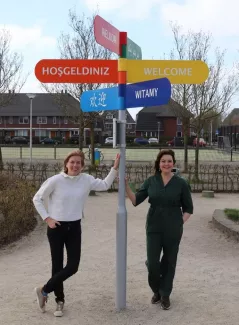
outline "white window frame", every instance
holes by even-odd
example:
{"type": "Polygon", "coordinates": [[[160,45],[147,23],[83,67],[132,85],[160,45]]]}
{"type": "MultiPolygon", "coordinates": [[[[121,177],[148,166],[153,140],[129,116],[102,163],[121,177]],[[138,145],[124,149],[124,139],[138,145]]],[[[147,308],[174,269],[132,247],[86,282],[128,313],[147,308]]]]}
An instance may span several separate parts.
{"type": "Polygon", "coordinates": [[[177,119],[177,125],[182,125],[182,121],[178,116],[177,119]]]}
{"type": "Polygon", "coordinates": [[[29,124],[29,117],[27,116],[22,116],[24,117],[19,117],[19,124],[29,124]],[[22,118],[22,123],[21,121],[22,118]]]}
{"type": "Polygon", "coordinates": [[[132,124],[127,124],[127,129],[132,129],[132,124]]]}
{"type": "Polygon", "coordinates": [[[9,117],[8,122],[9,124],[13,124],[13,117],[9,117]]]}
{"type": "Polygon", "coordinates": [[[68,121],[65,117],[64,120],[64,124],[68,124],[68,121]]]}
{"type": "Polygon", "coordinates": [[[38,116],[37,119],[37,124],[47,124],[47,117],[45,116],[38,116]]]}
{"type": "Polygon", "coordinates": [[[57,118],[55,117],[53,117],[53,124],[56,124],[57,122],[57,118]]]}
{"type": "Polygon", "coordinates": [[[4,123],[3,122],[3,118],[1,116],[0,118],[0,124],[4,123]]]}
{"type": "Polygon", "coordinates": [[[107,114],[106,117],[106,119],[113,119],[113,114],[107,114]]]}

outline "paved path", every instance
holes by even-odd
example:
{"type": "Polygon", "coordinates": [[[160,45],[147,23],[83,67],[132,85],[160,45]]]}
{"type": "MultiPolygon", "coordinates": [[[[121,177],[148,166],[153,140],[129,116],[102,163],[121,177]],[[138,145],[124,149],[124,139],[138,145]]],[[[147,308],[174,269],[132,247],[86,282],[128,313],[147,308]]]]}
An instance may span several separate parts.
{"type": "Polygon", "coordinates": [[[219,231],[212,228],[210,222],[215,208],[235,207],[239,208],[238,195],[217,194],[215,199],[204,199],[198,194],[194,194],[195,214],[185,226],[184,234],[180,250],[174,290],[172,296],[172,309],[168,311],[161,310],[158,305],[151,305],[150,300],[152,295],[147,284],[147,275],[145,265],[145,216],[148,206],[147,201],[135,209],[127,199],[128,221],[128,267],[127,290],[127,309],[119,313],[115,311],[115,218],[117,202],[117,194],[100,193],[97,197],[90,197],[86,209],[86,214],[83,224],[83,242],[82,259],[79,272],[65,283],[67,301],[64,316],[61,320],[53,317],[54,305],[53,295],[50,295],[47,314],[41,314],[37,308],[33,288],[47,280],[50,273],[50,260],[48,244],[45,233],[45,225],[39,226],[29,237],[25,238],[9,249],[0,251],[0,324],[13,325],[52,325],[56,324],[79,325],[153,325],[157,324],[170,325],[238,325],[239,277],[239,260],[238,256],[239,244],[224,237],[219,231]]]}

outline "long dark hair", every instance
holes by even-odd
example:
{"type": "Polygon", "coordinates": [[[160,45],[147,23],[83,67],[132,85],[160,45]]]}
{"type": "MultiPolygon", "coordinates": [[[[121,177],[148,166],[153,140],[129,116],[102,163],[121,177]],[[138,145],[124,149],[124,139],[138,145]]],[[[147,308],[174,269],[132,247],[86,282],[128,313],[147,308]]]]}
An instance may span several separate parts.
{"type": "Polygon", "coordinates": [[[164,149],[162,150],[161,150],[157,156],[156,161],[155,159],[155,163],[154,170],[155,168],[155,173],[160,172],[161,172],[159,166],[161,158],[165,155],[170,155],[172,157],[174,165],[176,163],[175,154],[173,150],[169,149],[164,149]]]}

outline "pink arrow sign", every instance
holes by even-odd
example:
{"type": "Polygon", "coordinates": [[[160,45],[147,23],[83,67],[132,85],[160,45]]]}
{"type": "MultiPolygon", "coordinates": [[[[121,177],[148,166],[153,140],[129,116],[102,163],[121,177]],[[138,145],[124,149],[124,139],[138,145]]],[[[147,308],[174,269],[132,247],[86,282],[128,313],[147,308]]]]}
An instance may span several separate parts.
{"type": "Polygon", "coordinates": [[[120,33],[117,29],[102,18],[98,15],[97,14],[94,20],[94,32],[95,38],[97,43],[101,45],[107,49],[119,55],[120,53],[120,44],[119,39],[120,33]]]}

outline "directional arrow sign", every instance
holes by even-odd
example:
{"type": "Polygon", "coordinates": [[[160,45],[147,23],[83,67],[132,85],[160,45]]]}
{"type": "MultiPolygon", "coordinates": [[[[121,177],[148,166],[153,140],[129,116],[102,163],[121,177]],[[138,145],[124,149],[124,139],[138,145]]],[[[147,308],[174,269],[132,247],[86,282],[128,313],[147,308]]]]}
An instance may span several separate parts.
{"type": "Polygon", "coordinates": [[[119,38],[120,32],[113,26],[98,15],[96,15],[94,21],[94,32],[95,38],[97,43],[101,45],[107,49],[119,55],[120,53],[120,49],[119,38]]]}
{"type": "Polygon", "coordinates": [[[127,85],[126,92],[126,108],[131,108],[135,107],[148,106],[164,105],[168,103],[171,97],[171,84],[167,78],[160,79],[143,82],[132,84],[127,85]]]}
{"type": "Polygon", "coordinates": [[[80,106],[83,112],[95,112],[105,110],[119,110],[120,108],[120,99],[118,96],[118,87],[113,87],[111,88],[107,88],[88,91],[83,92],[83,93],[80,100],[80,106]]]}
{"type": "Polygon", "coordinates": [[[172,84],[198,84],[202,83],[207,79],[209,74],[209,70],[207,66],[204,62],[200,61],[174,60],[131,60],[127,62],[127,82],[130,83],[138,82],[167,77],[172,84]]]}
{"type": "MultiPolygon", "coordinates": [[[[120,55],[120,31],[113,26],[97,14],[94,19],[94,32],[95,38],[97,43],[101,45],[107,49],[119,55],[120,55]]],[[[126,55],[127,59],[142,59],[142,51],[140,47],[130,39],[128,37],[127,40],[127,51],[126,55]]]]}
{"type": "Polygon", "coordinates": [[[140,47],[129,38],[127,38],[127,51],[126,58],[129,59],[142,60],[142,51],[140,47]]]}
{"type": "Polygon", "coordinates": [[[35,68],[35,74],[37,78],[40,82],[47,83],[118,83],[118,60],[87,60],[55,59],[50,59],[48,60],[42,60],[38,62],[35,68]]]}
{"type": "MultiPolygon", "coordinates": [[[[163,105],[168,103],[170,99],[171,95],[171,84],[167,78],[163,78],[161,79],[144,82],[132,84],[126,86],[126,90],[125,107],[130,108],[144,106],[150,106],[163,105]]],[[[107,110],[121,110],[121,104],[120,99],[118,96],[118,87],[114,87],[108,88],[94,90],[83,92],[80,101],[80,105],[83,112],[89,112],[107,110]]]]}

